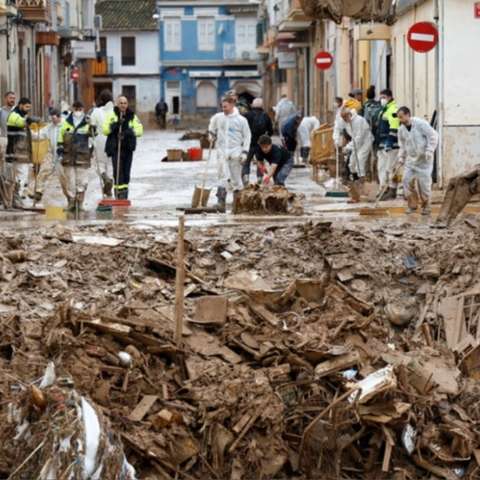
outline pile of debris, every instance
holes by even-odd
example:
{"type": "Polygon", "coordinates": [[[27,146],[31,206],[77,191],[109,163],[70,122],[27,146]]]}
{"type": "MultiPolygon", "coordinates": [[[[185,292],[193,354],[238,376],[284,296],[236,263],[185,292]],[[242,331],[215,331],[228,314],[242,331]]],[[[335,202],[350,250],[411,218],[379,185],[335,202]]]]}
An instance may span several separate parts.
{"type": "Polygon", "coordinates": [[[234,214],[247,214],[270,215],[285,214],[302,215],[303,211],[302,202],[306,196],[301,194],[297,194],[284,187],[278,186],[267,187],[256,184],[249,184],[234,201],[233,210],[234,214]]]}
{"type": "Polygon", "coordinates": [[[174,343],[175,230],[137,228],[118,224],[90,227],[63,227],[3,234],[0,240],[0,371],[0,417],[0,477],[44,478],[51,467],[60,475],[84,476],[89,473],[103,469],[96,478],[131,478],[134,467],[139,478],[423,478],[478,479],[480,465],[479,402],[480,291],[476,286],[480,232],[459,219],[452,230],[429,230],[427,226],[387,223],[344,225],[329,222],[283,225],[194,228],[187,230],[186,251],[185,320],[181,347],[174,343]],[[97,456],[87,456],[87,423],[78,421],[83,407],[96,419],[97,456]]]}

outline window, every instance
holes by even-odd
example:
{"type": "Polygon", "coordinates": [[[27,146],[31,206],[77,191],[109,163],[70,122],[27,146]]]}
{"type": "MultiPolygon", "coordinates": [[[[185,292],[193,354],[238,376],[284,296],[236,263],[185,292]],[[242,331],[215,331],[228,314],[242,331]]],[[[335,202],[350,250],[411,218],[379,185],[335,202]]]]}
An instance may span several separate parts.
{"type": "Polygon", "coordinates": [[[133,111],[135,111],[136,107],[136,86],[128,85],[123,85],[122,88],[122,95],[126,97],[128,101],[129,105],[129,108],[133,111]]]}
{"type": "Polygon", "coordinates": [[[256,48],[256,29],[257,21],[254,17],[250,19],[238,19],[236,22],[236,43],[238,48],[247,50],[256,48]]]}
{"type": "Polygon", "coordinates": [[[166,18],[164,21],[164,35],[165,51],[181,51],[181,20],[178,18],[166,18]]]}
{"type": "Polygon", "coordinates": [[[135,66],[135,37],[121,37],[121,46],[122,66],[135,66]]]}
{"type": "Polygon", "coordinates": [[[215,50],[215,23],[214,19],[204,18],[198,18],[198,49],[201,51],[211,51],[215,50]]]}
{"type": "Polygon", "coordinates": [[[196,99],[197,107],[212,107],[216,108],[218,106],[217,95],[217,88],[213,81],[201,81],[198,85],[196,91],[196,99]]]}
{"type": "Polygon", "coordinates": [[[107,38],[105,37],[100,37],[100,54],[101,58],[106,58],[107,54],[107,38]]]}

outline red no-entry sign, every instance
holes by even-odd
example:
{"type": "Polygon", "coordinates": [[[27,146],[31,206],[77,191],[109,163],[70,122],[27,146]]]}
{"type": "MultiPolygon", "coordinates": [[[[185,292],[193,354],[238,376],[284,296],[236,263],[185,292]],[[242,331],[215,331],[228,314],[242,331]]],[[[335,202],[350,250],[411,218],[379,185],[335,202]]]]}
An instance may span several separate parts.
{"type": "Polygon", "coordinates": [[[319,52],[315,57],[315,65],[320,69],[325,70],[330,68],[333,64],[333,56],[328,52],[319,52]]]}
{"type": "Polygon", "coordinates": [[[475,2],[474,7],[474,16],[476,19],[480,19],[480,2],[475,2]]]}
{"type": "Polygon", "coordinates": [[[425,53],[430,51],[438,44],[438,32],[436,26],[429,22],[420,22],[413,25],[409,30],[407,36],[407,40],[410,47],[415,51],[421,53],[425,53]]]}

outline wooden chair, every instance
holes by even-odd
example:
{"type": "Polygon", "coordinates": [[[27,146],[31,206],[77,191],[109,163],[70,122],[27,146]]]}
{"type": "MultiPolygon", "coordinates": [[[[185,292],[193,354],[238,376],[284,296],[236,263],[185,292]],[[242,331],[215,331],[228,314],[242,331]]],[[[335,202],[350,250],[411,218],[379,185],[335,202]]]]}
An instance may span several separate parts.
{"type": "MultiPolygon", "coordinates": [[[[312,132],[311,165],[312,163],[312,179],[318,183],[318,173],[321,168],[331,170],[331,165],[335,170],[335,149],[333,137],[333,126],[329,124],[323,124],[312,132]]],[[[330,171],[330,175],[332,175],[332,171],[330,171]]]]}

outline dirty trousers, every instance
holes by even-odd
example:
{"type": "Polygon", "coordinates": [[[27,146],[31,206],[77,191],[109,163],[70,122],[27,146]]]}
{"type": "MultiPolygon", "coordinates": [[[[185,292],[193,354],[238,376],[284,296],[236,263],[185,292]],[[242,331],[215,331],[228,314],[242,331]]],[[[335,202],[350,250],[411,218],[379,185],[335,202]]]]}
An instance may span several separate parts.
{"type": "Polygon", "coordinates": [[[58,178],[63,191],[67,197],[67,178],[63,167],[58,160],[55,166],[54,163],[54,154],[50,151],[48,151],[45,157],[43,162],[40,167],[40,170],[37,176],[36,188],[36,192],[43,193],[45,190],[48,180],[51,176],[56,174],[58,178]]]}
{"type": "Polygon", "coordinates": [[[67,198],[70,200],[76,198],[77,191],[82,192],[86,191],[88,184],[88,168],[82,167],[76,167],[68,165],[64,165],[63,167],[66,180],[66,188],[67,198]]]}
{"type": "Polygon", "coordinates": [[[112,178],[113,172],[113,166],[112,162],[105,152],[106,136],[98,134],[95,140],[94,153],[96,161],[99,171],[99,175],[106,173],[109,178],[112,178]]]}
{"type": "Polygon", "coordinates": [[[229,175],[230,174],[231,183],[234,191],[243,190],[242,175],[242,166],[239,157],[232,158],[228,160],[224,155],[217,154],[217,179],[218,181],[217,186],[219,187],[226,188],[227,186],[229,175]]]}
{"type": "Polygon", "coordinates": [[[120,167],[118,172],[118,151],[112,157],[114,187],[118,194],[123,190],[128,191],[130,180],[130,175],[133,159],[133,151],[122,148],[120,151],[120,167]]]}
{"type": "MultiPolygon", "coordinates": [[[[256,150],[257,152],[258,145],[255,145],[250,147],[245,165],[243,165],[242,170],[242,177],[245,176],[250,176],[251,166],[256,150]]],[[[258,167],[257,165],[257,178],[262,176],[258,167]]],[[[256,161],[255,164],[257,163],[256,161]]]]}
{"type": "Polygon", "coordinates": [[[393,149],[387,152],[383,149],[378,150],[378,155],[377,166],[380,188],[382,188],[390,182],[389,187],[392,188],[397,188],[397,180],[395,179],[391,183],[389,179],[394,170],[399,151],[398,149],[393,149]]]}
{"type": "Polygon", "coordinates": [[[27,183],[28,176],[29,170],[29,164],[14,161],[11,163],[6,163],[6,176],[9,181],[13,181],[19,185],[19,192],[22,197],[23,195],[23,190],[27,183]]]}
{"type": "Polygon", "coordinates": [[[430,205],[432,178],[431,174],[433,167],[433,163],[426,164],[425,162],[420,166],[408,165],[408,161],[404,168],[403,178],[404,196],[406,199],[409,207],[414,208],[422,207],[423,208],[430,205]]]}
{"type": "Polygon", "coordinates": [[[288,176],[293,168],[295,161],[293,156],[291,156],[289,160],[279,169],[275,172],[275,174],[273,178],[274,182],[275,185],[284,186],[285,186],[285,182],[288,176]]]}

